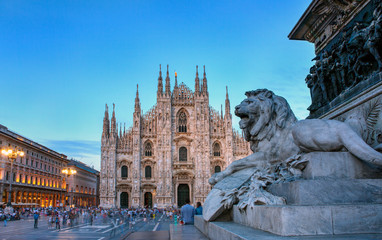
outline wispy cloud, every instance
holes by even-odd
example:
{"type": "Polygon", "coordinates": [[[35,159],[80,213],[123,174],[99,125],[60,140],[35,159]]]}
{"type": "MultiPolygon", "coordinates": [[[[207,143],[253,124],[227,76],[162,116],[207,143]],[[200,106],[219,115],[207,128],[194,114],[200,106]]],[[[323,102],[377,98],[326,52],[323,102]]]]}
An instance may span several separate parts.
{"type": "Polygon", "coordinates": [[[81,161],[90,166],[94,166],[95,169],[100,170],[100,145],[101,145],[100,141],[78,140],[41,140],[40,142],[44,145],[48,147],[57,152],[67,155],[69,159],[72,158],[81,161]]]}

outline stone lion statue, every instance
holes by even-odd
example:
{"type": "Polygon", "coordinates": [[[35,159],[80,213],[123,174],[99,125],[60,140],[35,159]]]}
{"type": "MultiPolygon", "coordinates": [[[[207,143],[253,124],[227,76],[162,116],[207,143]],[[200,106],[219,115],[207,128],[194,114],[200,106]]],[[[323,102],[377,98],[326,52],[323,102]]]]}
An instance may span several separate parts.
{"type": "Polygon", "coordinates": [[[221,180],[237,171],[251,167],[262,168],[270,164],[284,161],[293,156],[302,153],[317,151],[324,152],[341,151],[346,150],[360,159],[367,162],[377,165],[382,165],[382,154],[371,148],[349,124],[335,120],[311,119],[298,121],[286,100],[282,97],[275,95],[273,92],[266,89],[257,89],[259,90],[245,92],[247,97],[239,105],[235,107],[235,115],[241,118],[239,124],[244,133],[245,139],[250,142],[251,149],[254,153],[242,159],[235,161],[227,167],[224,171],[215,174],[209,179],[209,183],[213,185],[221,180]]]}

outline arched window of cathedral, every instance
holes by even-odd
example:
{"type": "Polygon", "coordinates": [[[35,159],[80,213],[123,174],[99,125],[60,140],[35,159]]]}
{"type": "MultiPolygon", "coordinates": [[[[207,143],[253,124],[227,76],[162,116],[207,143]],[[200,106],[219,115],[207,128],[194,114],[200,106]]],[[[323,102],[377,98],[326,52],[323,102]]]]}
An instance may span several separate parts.
{"type": "Polygon", "coordinates": [[[185,147],[180,147],[179,150],[179,161],[187,161],[187,148],[185,147]]]}
{"type": "Polygon", "coordinates": [[[221,167],[219,166],[215,166],[214,170],[215,172],[216,173],[221,172],[221,167]]]}
{"type": "Polygon", "coordinates": [[[127,178],[128,176],[128,170],[127,165],[126,167],[125,165],[121,167],[121,177],[123,178],[127,178]]]}
{"type": "Polygon", "coordinates": [[[145,169],[145,178],[151,178],[151,169],[152,171],[151,166],[146,166],[145,169]]]}
{"type": "Polygon", "coordinates": [[[213,146],[213,155],[216,156],[221,156],[221,151],[220,144],[217,142],[215,142],[213,146]]]}
{"type": "Polygon", "coordinates": [[[152,144],[149,142],[147,142],[144,149],[145,153],[145,156],[152,156],[152,144]]]}
{"type": "Polygon", "coordinates": [[[187,132],[187,116],[185,112],[183,111],[181,112],[180,113],[178,119],[178,132],[187,132]]]}

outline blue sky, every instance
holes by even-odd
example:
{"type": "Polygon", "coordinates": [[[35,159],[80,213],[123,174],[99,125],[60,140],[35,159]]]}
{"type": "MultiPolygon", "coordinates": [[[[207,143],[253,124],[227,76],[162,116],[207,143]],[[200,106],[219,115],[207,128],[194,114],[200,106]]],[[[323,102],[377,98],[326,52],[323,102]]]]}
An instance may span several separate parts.
{"type": "MultiPolygon", "coordinates": [[[[310,0],[236,1],[95,1],[32,1],[6,0],[0,2],[0,81],[2,88],[0,106],[0,123],[20,134],[67,155],[99,168],[100,162],[100,141],[105,103],[116,104],[117,121],[131,125],[136,87],[138,82],[142,108],[146,112],[155,102],[159,64],[170,64],[171,86],[174,86],[174,71],[178,72],[178,82],[184,82],[193,90],[195,74],[195,65],[205,65],[210,93],[210,105],[219,111],[225,97],[225,86],[228,86],[232,109],[243,99],[245,91],[260,88],[267,88],[287,99],[298,118],[303,119],[309,114],[306,109],[310,104],[310,96],[304,80],[314,56],[313,43],[288,40],[287,36],[309,4],[310,0]]],[[[234,127],[238,129],[238,120],[235,116],[234,127]]]]}

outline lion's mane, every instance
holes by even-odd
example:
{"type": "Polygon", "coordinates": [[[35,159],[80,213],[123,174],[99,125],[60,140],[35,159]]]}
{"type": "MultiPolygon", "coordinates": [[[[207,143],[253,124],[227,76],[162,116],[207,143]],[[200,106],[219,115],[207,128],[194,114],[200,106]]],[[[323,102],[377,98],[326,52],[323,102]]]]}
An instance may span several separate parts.
{"type": "Polygon", "coordinates": [[[282,132],[285,128],[294,124],[297,120],[288,103],[284,98],[276,95],[271,91],[266,89],[259,89],[252,91],[248,91],[244,94],[248,97],[241,104],[236,107],[236,115],[240,117],[248,117],[249,123],[243,129],[246,140],[251,142],[251,149],[254,151],[258,151],[257,147],[262,140],[271,141],[273,137],[281,135],[277,132],[282,132]]]}

